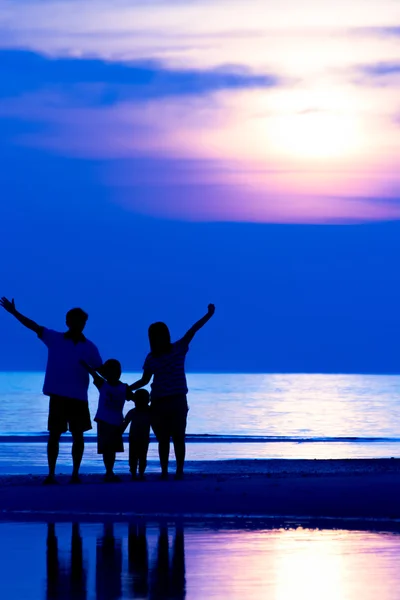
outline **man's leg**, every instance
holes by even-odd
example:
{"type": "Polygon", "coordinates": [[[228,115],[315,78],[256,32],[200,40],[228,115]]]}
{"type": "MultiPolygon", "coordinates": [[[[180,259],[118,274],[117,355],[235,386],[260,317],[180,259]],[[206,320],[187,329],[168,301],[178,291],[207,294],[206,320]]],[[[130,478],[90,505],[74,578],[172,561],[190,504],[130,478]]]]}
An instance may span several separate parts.
{"type": "Polygon", "coordinates": [[[49,473],[50,476],[54,476],[55,472],[56,464],[59,452],[59,441],[62,433],[51,431],[49,434],[47,450],[49,473]]]}
{"type": "Polygon", "coordinates": [[[72,479],[78,481],[79,479],[79,471],[83,455],[84,449],[84,432],[79,432],[73,431],[72,434],[73,441],[72,446],[72,452],[73,466],[72,479]]]}
{"type": "Polygon", "coordinates": [[[73,470],[72,472],[71,483],[80,483],[79,476],[79,471],[84,451],[84,432],[89,430],[92,428],[88,403],[71,397],[66,400],[66,410],[68,426],[71,433],[73,442],[72,447],[73,470]]]}
{"type": "Polygon", "coordinates": [[[47,452],[48,462],[49,474],[45,481],[47,483],[53,482],[55,478],[55,474],[56,464],[59,452],[59,442],[61,435],[61,433],[57,431],[50,431],[47,446],[47,452]]]}
{"type": "Polygon", "coordinates": [[[67,431],[67,425],[65,411],[65,399],[58,396],[50,396],[49,403],[48,425],[49,437],[48,436],[47,451],[48,465],[49,473],[44,482],[46,484],[51,484],[56,483],[55,474],[56,464],[59,452],[59,441],[63,432],[67,431]]]}

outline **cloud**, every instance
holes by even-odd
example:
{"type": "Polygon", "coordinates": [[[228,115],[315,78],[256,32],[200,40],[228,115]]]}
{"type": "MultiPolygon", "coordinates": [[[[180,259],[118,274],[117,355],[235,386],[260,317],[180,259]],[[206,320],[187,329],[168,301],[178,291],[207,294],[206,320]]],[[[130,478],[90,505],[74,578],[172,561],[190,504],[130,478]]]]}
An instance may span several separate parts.
{"type": "MultiPolygon", "coordinates": [[[[257,185],[257,173],[245,169],[245,165],[182,159],[168,160],[153,158],[110,162],[107,170],[108,176],[103,181],[110,189],[116,202],[137,213],[178,220],[206,222],[233,222],[333,224],[361,223],[400,219],[400,186],[396,196],[353,196],[326,192],[321,194],[305,194],[277,188],[273,182],[273,173],[266,172],[267,177],[263,185],[257,185]]],[[[290,178],[297,174],[289,172],[281,172],[282,177],[290,178]]]]}
{"type": "Polygon", "coordinates": [[[361,68],[362,72],[369,76],[374,77],[381,77],[391,75],[395,75],[400,74],[400,62],[380,62],[375,64],[365,66],[361,68]]]}
{"type": "Polygon", "coordinates": [[[364,65],[357,67],[357,75],[356,84],[370,84],[382,86],[392,84],[397,85],[400,74],[400,61],[382,61],[376,63],[364,65]]]}
{"type": "Polygon", "coordinates": [[[178,185],[164,185],[160,195],[160,188],[155,185],[144,185],[118,190],[115,194],[115,200],[135,212],[180,220],[207,222],[237,222],[327,224],[365,223],[373,221],[400,220],[400,198],[395,201],[376,198],[358,198],[323,196],[308,197],[285,194],[279,196],[260,190],[254,190],[251,185],[236,186],[211,184],[178,185]]]}
{"type": "Polygon", "coordinates": [[[351,29],[349,33],[356,35],[363,35],[375,37],[391,38],[396,37],[400,37],[400,25],[398,26],[374,27],[359,27],[351,29]]]}
{"type": "Polygon", "coordinates": [[[274,87],[280,84],[280,78],[273,74],[255,74],[243,67],[231,65],[205,70],[168,68],[159,62],[148,60],[128,62],[109,62],[96,58],[50,58],[30,51],[0,50],[0,71],[2,75],[0,82],[0,98],[8,98],[45,89],[65,94],[76,104],[90,106],[110,106],[126,100],[144,100],[186,96],[201,96],[224,90],[237,90],[274,87]]]}

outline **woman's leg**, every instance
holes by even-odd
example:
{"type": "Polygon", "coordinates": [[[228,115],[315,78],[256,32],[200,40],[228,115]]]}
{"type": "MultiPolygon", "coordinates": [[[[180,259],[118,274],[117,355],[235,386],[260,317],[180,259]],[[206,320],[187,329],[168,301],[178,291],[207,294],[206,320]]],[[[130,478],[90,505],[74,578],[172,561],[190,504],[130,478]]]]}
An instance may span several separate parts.
{"type": "Polygon", "coordinates": [[[163,479],[168,477],[168,467],[171,435],[169,417],[166,407],[154,405],[152,406],[151,425],[158,442],[158,450],[163,479]]]}
{"type": "Polygon", "coordinates": [[[182,477],[183,475],[184,465],[186,452],[185,437],[184,435],[174,435],[173,440],[175,454],[176,460],[176,477],[182,477]]]}
{"type": "Polygon", "coordinates": [[[185,437],[186,433],[188,407],[186,397],[186,395],[177,399],[177,404],[174,412],[173,419],[172,436],[174,447],[176,462],[176,478],[182,478],[183,474],[186,451],[185,437]]]}
{"type": "Polygon", "coordinates": [[[158,446],[160,462],[161,466],[162,473],[162,477],[168,477],[168,467],[170,447],[170,438],[162,438],[159,442],[158,446]]]}
{"type": "Polygon", "coordinates": [[[106,470],[106,475],[109,476],[113,476],[113,470],[115,462],[116,457],[116,453],[112,451],[108,450],[105,450],[103,454],[103,460],[106,470]]]}

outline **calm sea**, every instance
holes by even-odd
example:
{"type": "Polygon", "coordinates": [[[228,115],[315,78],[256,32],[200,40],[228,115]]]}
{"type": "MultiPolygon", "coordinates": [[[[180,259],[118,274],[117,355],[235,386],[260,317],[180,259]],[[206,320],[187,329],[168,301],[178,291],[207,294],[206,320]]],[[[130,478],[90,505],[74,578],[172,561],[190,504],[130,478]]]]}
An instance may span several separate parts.
{"type": "MultiPolygon", "coordinates": [[[[189,374],[189,383],[188,460],[205,460],[243,458],[361,458],[400,456],[400,376],[353,375],[209,374],[189,374]]],[[[43,373],[15,372],[1,372],[0,380],[0,472],[32,472],[44,470],[46,463],[45,449],[48,401],[41,393],[43,373]]],[[[88,435],[83,467],[93,470],[102,467],[96,454],[94,432],[88,435]]],[[[62,444],[59,465],[70,464],[70,444],[62,444]]],[[[96,409],[98,391],[91,385],[90,404],[92,417],[96,409]]],[[[157,457],[156,444],[152,442],[149,455],[150,467],[157,457]]],[[[123,377],[128,383],[136,380],[139,374],[129,373],[123,377]]],[[[126,453],[118,458],[120,467],[126,468],[126,453]]]]}

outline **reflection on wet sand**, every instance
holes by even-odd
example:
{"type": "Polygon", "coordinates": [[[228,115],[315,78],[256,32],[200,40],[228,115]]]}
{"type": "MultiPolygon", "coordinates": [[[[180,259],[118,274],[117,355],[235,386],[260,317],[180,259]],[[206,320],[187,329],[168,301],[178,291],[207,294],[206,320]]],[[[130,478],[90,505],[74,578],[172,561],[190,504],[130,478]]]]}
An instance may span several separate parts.
{"type": "Polygon", "coordinates": [[[96,550],[96,600],[119,600],[122,596],[122,539],[114,537],[114,526],[111,522],[103,525],[103,535],[97,539],[96,550]]]}
{"type": "Polygon", "coordinates": [[[46,559],[47,575],[46,600],[70,599],[79,600],[86,600],[87,596],[87,570],[83,560],[82,539],[80,532],[79,524],[76,523],[72,524],[72,529],[70,549],[70,553],[67,560],[62,560],[59,554],[58,545],[58,540],[54,523],[48,523],[47,528],[46,559]]]}
{"type": "MultiPolygon", "coordinates": [[[[127,593],[129,598],[169,599],[184,600],[186,595],[184,530],[182,526],[175,527],[172,545],[170,550],[168,527],[160,524],[156,548],[151,559],[149,557],[147,530],[145,524],[129,524],[128,529],[127,560],[128,571],[127,584],[127,593]]],[[[47,524],[47,542],[46,563],[47,567],[46,590],[46,600],[87,600],[87,568],[83,557],[82,540],[78,524],[73,524],[69,552],[60,553],[55,524],[47,524]]],[[[115,534],[115,526],[111,522],[102,525],[102,533],[96,537],[95,572],[95,600],[119,600],[125,597],[124,590],[123,566],[124,562],[123,535],[115,534]]]]}
{"type": "Polygon", "coordinates": [[[146,532],[146,526],[143,524],[129,524],[128,529],[128,567],[130,578],[130,591],[133,598],[140,597],[148,597],[148,579],[149,569],[148,548],[146,532]]]}
{"type": "Polygon", "coordinates": [[[156,557],[151,570],[149,579],[150,583],[149,598],[154,599],[161,598],[174,598],[178,600],[185,598],[186,594],[185,569],[184,540],[184,533],[182,527],[176,527],[172,550],[172,556],[170,562],[168,531],[167,527],[161,525],[159,533],[156,557]]]}
{"type": "Polygon", "coordinates": [[[240,530],[221,521],[213,527],[173,525],[164,523],[137,523],[72,524],[48,524],[47,539],[43,537],[43,525],[26,524],[22,529],[15,524],[0,524],[0,564],[3,568],[0,580],[0,598],[14,598],[56,600],[124,600],[144,598],[152,600],[183,600],[187,598],[208,598],[240,600],[249,595],[255,599],[296,600],[359,600],[398,600],[400,584],[398,561],[400,554],[400,538],[399,534],[337,529],[309,529],[300,527],[264,528],[249,526],[240,530]],[[23,578],[14,577],[21,569],[21,559],[27,567],[36,564],[29,574],[30,588],[24,588],[23,578]],[[17,554],[11,553],[12,543],[21,551],[17,554]],[[35,543],[42,549],[38,559],[35,543]],[[22,559],[20,538],[24,540],[22,559]],[[43,592],[44,568],[47,576],[43,592]]]}

